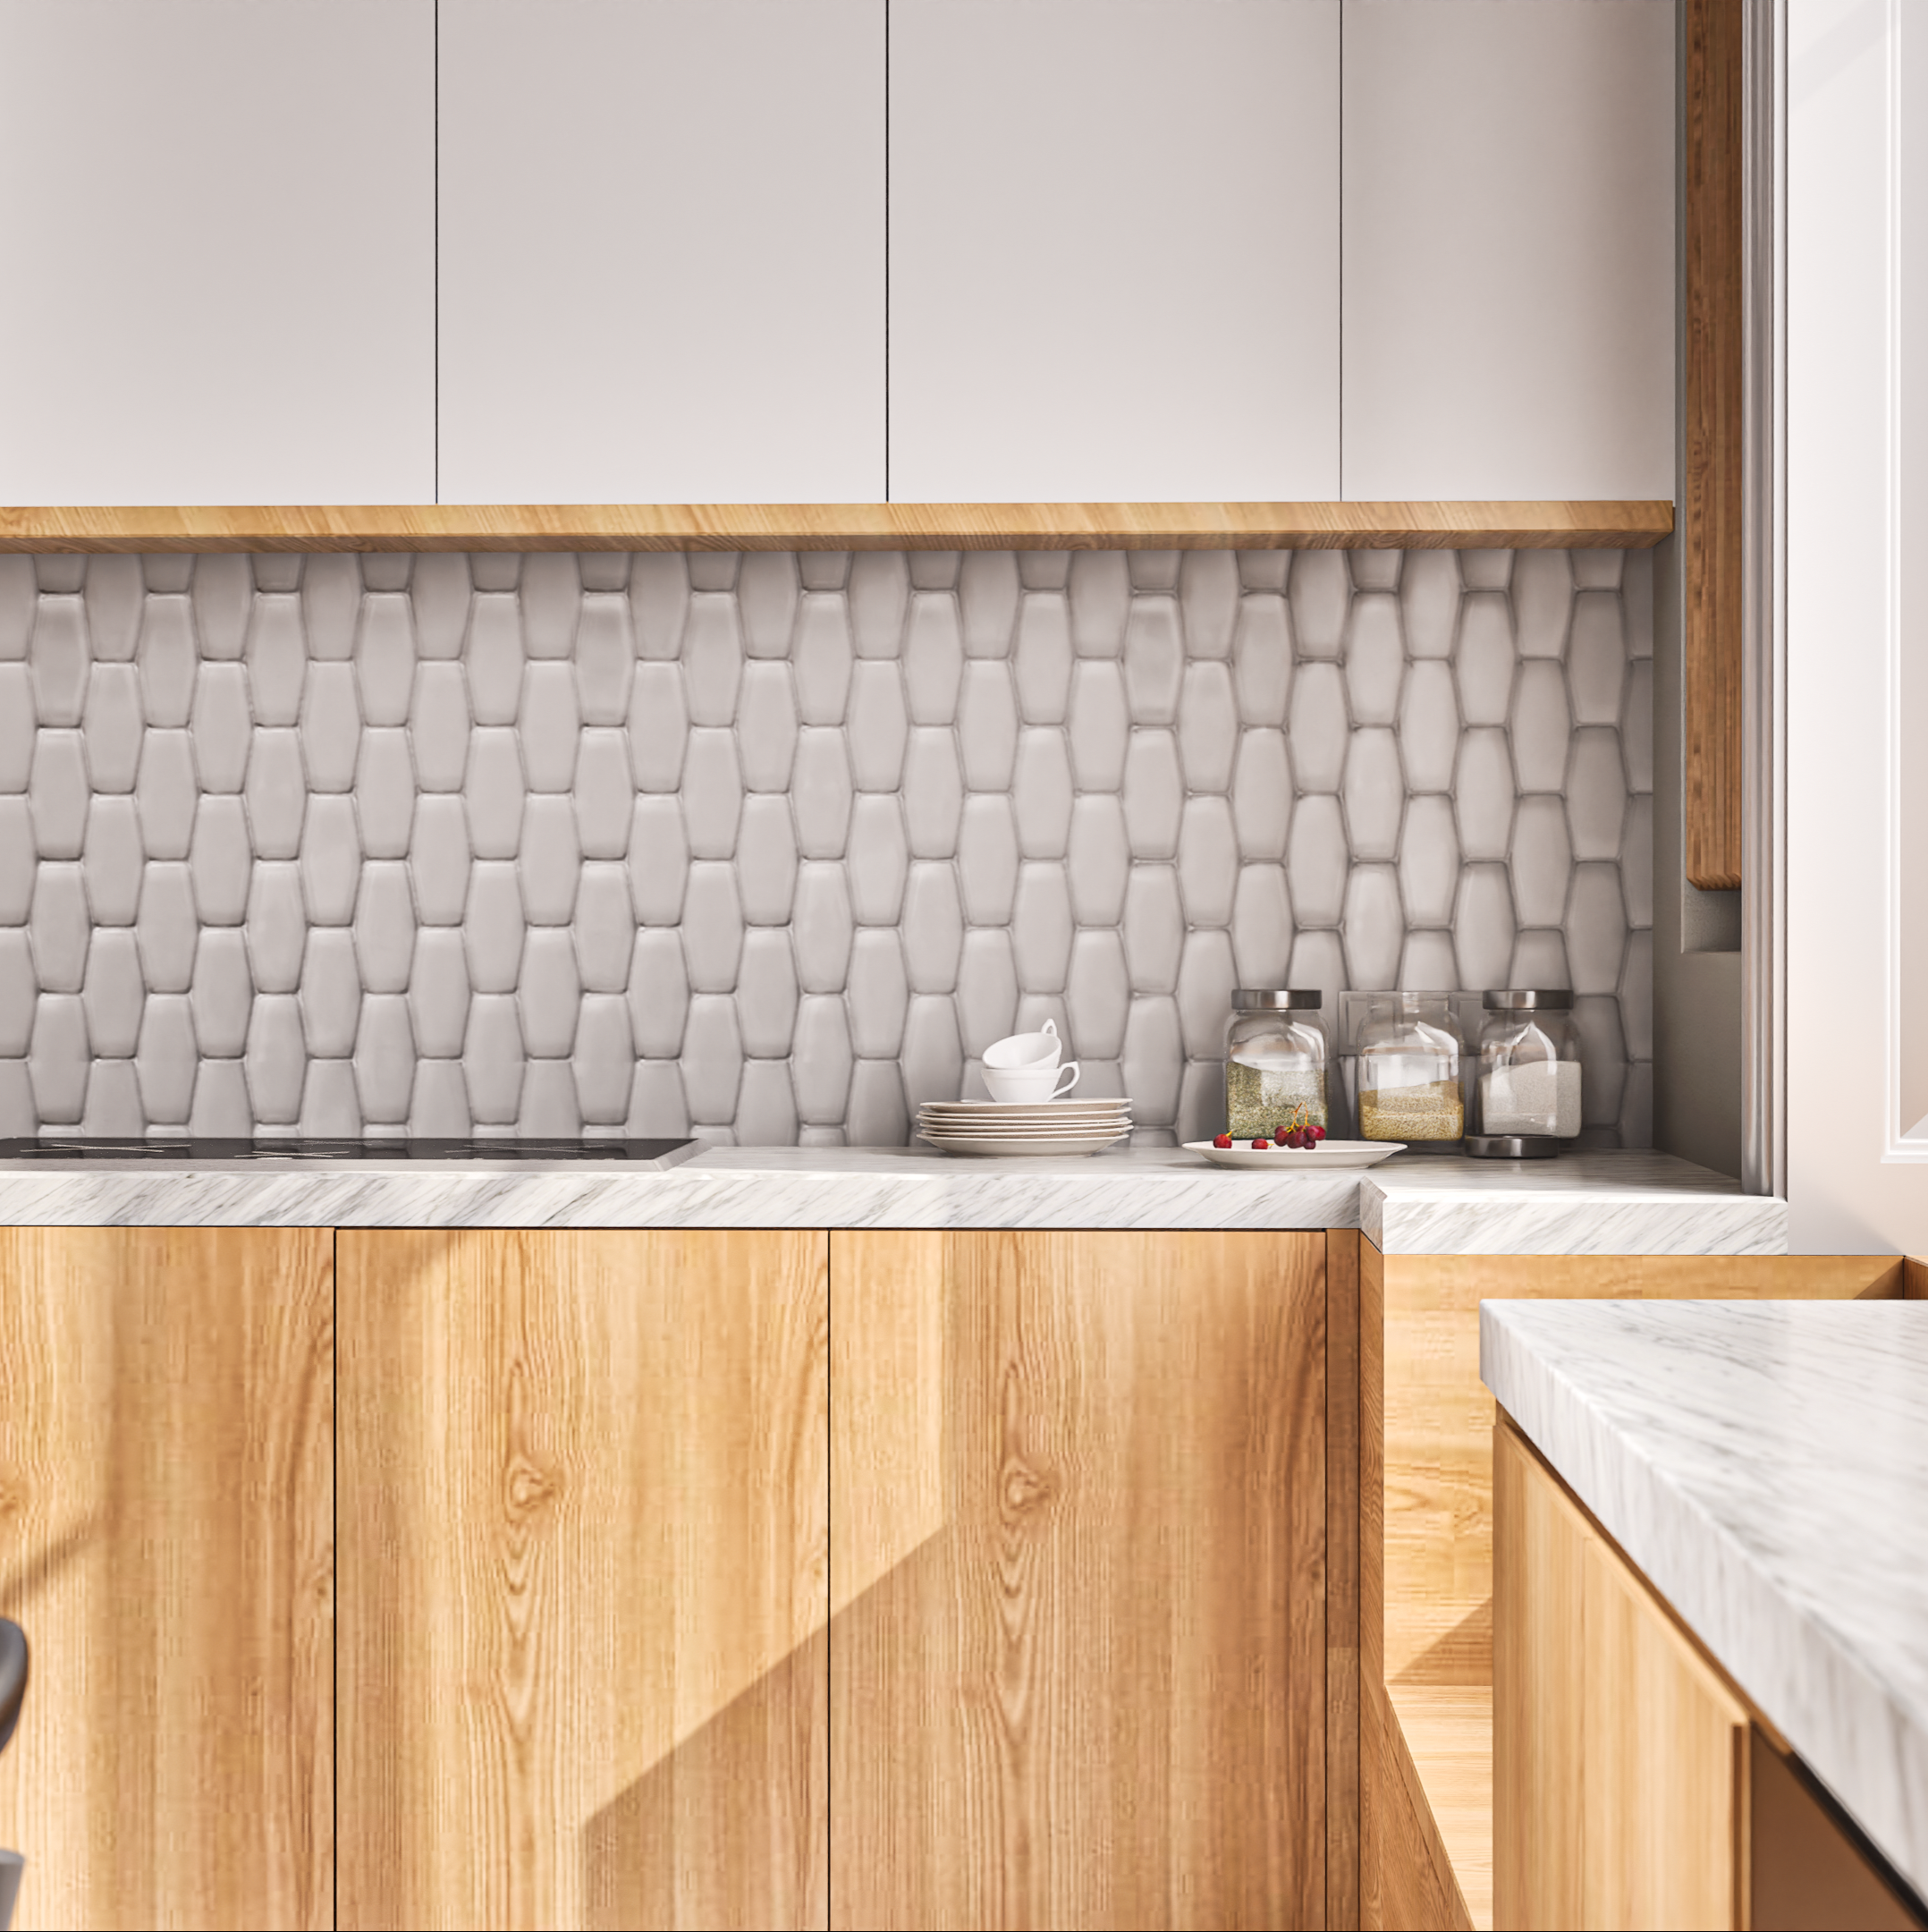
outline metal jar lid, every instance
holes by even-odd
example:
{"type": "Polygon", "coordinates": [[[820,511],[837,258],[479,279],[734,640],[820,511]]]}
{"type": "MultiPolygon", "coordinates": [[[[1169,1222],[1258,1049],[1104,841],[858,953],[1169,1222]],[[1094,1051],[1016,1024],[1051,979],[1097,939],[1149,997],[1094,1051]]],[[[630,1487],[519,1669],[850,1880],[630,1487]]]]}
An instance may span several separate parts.
{"type": "Polygon", "coordinates": [[[1571,1010],[1573,996],[1570,991],[1555,989],[1492,989],[1483,994],[1483,1008],[1487,1011],[1502,1012],[1565,1011],[1571,1010]]]}
{"type": "Polygon", "coordinates": [[[1232,992],[1231,1002],[1234,1011],[1252,1012],[1307,1010],[1319,1011],[1323,1006],[1323,992],[1318,989],[1265,989],[1239,988],[1232,992]]]}

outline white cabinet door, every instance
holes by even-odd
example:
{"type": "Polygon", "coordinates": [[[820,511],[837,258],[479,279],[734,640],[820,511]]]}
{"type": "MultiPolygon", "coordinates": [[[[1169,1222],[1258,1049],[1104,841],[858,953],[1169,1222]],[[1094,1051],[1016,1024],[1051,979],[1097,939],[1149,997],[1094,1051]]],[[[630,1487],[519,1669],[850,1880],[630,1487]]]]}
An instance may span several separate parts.
{"type": "Polygon", "coordinates": [[[440,496],[447,503],[878,501],[884,491],[884,14],[883,0],[442,0],[440,11],[440,496]]]}
{"type": "Polygon", "coordinates": [[[373,504],[431,500],[434,487],[434,0],[0,0],[0,168],[7,209],[0,271],[0,502],[18,504],[373,504]]]}
{"type": "Polygon", "coordinates": [[[895,500],[1183,501],[1328,499],[1339,496],[1339,0],[893,0],[891,8],[891,496],[895,500]]]}
{"type": "Polygon", "coordinates": [[[1671,499],[1675,493],[1675,12],[1673,0],[1346,0],[1344,62],[1344,496],[1349,499],[1671,499]]]}

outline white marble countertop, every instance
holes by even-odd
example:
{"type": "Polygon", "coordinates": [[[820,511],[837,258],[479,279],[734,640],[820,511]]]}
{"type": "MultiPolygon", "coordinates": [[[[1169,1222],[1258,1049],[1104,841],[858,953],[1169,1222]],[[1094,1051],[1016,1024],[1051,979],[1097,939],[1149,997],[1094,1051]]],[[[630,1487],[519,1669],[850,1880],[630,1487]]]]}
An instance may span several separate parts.
{"type": "Polygon", "coordinates": [[[1488,1301],[1482,1303],[1482,1371],[1488,1387],[1589,1509],[1906,1878],[1928,1894],[1928,1302],[1488,1301]]]}
{"type": "Polygon", "coordinates": [[[397,1160],[393,1165],[29,1162],[0,1165],[0,1225],[594,1226],[1320,1229],[1360,1227],[1386,1253],[1782,1253],[1786,1244],[1786,1203],[1739,1194],[1733,1182],[1667,1156],[1639,1152],[1579,1154],[1538,1163],[1399,1156],[1374,1168],[1266,1173],[1218,1168],[1180,1149],[1139,1148],[1087,1158],[963,1159],[909,1148],[713,1148],[673,1168],[638,1170],[569,1162],[550,1167],[397,1160]]]}

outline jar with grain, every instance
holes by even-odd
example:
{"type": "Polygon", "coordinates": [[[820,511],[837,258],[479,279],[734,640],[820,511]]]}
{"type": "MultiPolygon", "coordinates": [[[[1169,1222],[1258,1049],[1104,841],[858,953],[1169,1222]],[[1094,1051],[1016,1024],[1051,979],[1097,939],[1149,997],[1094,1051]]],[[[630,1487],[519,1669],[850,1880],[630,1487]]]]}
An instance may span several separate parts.
{"type": "Polygon", "coordinates": [[[1520,1157],[1552,1153],[1580,1134],[1582,1122],[1582,1071],[1578,1030],[1572,1015],[1571,992],[1550,989],[1490,990],[1482,996],[1484,1017],[1480,1040],[1475,1133],[1468,1151],[1520,1157]]]}
{"type": "Polygon", "coordinates": [[[1239,989],[1232,993],[1232,1012],[1226,1034],[1226,1082],[1229,1131],[1236,1140],[1271,1135],[1275,1127],[1290,1123],[1300,1108],[1299,1123],[1328,1127],[1327,1042],[1319,1017],[1323,997],[1319,990],[1239,989]]]}
{"type": "Polygon", "coordinates": [[[1393,1140],[1437,1150],[1460,1141],[1466,1127],[1460,1072],[1465,1043],[1453,1014],[1451,996],[1444,993],[1387,993],[1366,996],[1367,1014],[1357,1038],[1357,1107],[1359,1137],[1370,1140],[1393,1140]]]}

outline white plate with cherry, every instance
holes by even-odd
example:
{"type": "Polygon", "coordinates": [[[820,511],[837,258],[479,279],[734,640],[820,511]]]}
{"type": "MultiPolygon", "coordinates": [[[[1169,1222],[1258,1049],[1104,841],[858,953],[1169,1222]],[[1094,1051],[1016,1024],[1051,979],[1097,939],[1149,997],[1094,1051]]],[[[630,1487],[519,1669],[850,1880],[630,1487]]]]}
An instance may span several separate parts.
{"type": "Polygon", "coordinates": [[[1236,1140],[1223,1133],[1214,1140],[1183,1143],[1186,1148],[1215,1164],[1231,1167],[1279,1169],[1295,1167],[1357,1168],[1370,1166],[1404,1149],[1405,1143],[1374,1140],[1337,1140],[1324,1138],[1322,1130],[1310,1130],[1321,1137],[1308,1144],[1301,1131],[1290,1131],[1284,1143],[1270,1137],[1236,1140]],[[1298,1147],[1289,1144],[1293,1138],[1300,1139],[1298,1147]]]}

